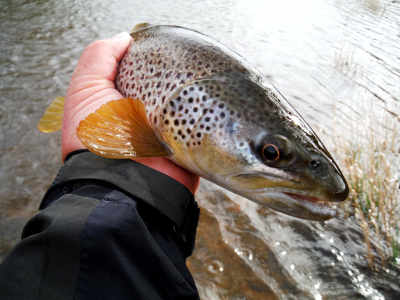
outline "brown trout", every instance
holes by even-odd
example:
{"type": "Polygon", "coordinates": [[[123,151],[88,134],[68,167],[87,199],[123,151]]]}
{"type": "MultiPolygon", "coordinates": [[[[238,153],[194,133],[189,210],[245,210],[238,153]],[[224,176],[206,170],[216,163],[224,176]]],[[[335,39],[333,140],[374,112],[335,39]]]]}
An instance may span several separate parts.
{"type": "Polygon", "coordinates": [[[125,98],[104,105],[79,124],[78,135],[82,142],[90,151],[107,158],[122,158],[166,156],[182,167],[233,192],[261,204],[290,215],[313,220],[326,220],[336,215],[335,202],[344,201],[348,195],[348,186],[335,161],[311,128],[279,92],[263,83],[260,76],[246,64],[244,59],[218,42],[198,32],[178,26],[153,26],[140,24],[131,34],[133,40],[120,63],[115,85],[125,98]]]}

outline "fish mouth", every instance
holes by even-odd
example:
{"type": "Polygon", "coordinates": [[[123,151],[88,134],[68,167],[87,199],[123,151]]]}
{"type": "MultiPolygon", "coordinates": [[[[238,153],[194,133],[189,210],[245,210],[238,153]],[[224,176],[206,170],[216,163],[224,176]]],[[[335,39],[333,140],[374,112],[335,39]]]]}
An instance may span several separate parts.
{"type": "MultiPolygon", "coordinates": [[[[292,216],[304,219],[319,221],[324,221],[338,216],[337,208],[337,204],[330,201],[327,197],[320,193],[307,190],[283,189],[272,188],[264,191],[254,191],[253,197],[254,201],[267,206],[273,209],[292,216]]],[[[249,199],[252,196],[248,195],[249,199]]]]}
{"type": "Polygon", "coordinates": [[[325,202],[327,201],[323,201],[319,198],[315,196],[304,195],[300,194],[286,192],[283,194],[286,194],[288,196],[301,201],[308,201],[314,203],[318,203],[325,202]]]}
{"type": "Polygon", "coordinates": [[[236,174],[229,178],[232,180],[236,190],[235,192],[259,204],[264,205],[288,215],[294,216],[299,218],[320,221],[326,220],[337,216],[337,207],[334,202],[328,194],[317,188],[311,186],[297,177],[285,176],[281,174],[251,173],[242,174],[236,174]]]}

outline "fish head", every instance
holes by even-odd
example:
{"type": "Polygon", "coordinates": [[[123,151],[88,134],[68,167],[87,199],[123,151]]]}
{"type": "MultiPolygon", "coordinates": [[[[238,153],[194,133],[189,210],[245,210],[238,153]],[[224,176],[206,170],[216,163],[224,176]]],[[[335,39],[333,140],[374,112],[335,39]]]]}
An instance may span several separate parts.
{"type": "Polygon", "coordinates": [[[247,74],[233,74],[214,75],[213,78],[194,81],[181,89],[174,95],[168,109],[164,110],[164,118],[168,124],[175,123],[176,127],[172,130],[165,128],[163,138],[170,146],[174,154],[172,159],[201,176],[253,201],[290,215],[302,218],[316,220],[324,220],[336,216],[335,203],[345,200],[349,191],[346,181],[334,160],[312,129],[279,93],[265,87],[247,74]],[[172,110],[175,119],[167,119],[172,110]],[[187,115],[179,115],[180,111],[188,111],[187,115]],[[179,132],[184,134],[184,140],[179,132]]]}
{"type": "Polygon", "coordinates": [[[249,139],[245,150],[241,157],[246,158],[242,162],[242,169],[236,173],[232,173],[227,180],[230,186],[234,186],[238,193],[254,201],[290,215],[306,219],[319,220],[328,219],[336,215],[335,203],[343,201],[347,198],[349,191],[346,181],[333,159],[322,149],[309,142],[281,129],[276,131],[260,129],[256,135],[249,139]]]}

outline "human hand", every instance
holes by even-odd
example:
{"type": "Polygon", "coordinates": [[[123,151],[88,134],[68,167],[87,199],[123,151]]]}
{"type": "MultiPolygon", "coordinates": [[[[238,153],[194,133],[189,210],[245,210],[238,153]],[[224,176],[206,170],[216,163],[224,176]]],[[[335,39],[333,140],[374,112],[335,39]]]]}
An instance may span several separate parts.
{"type": "MultiPolygon", "coordinates": [[[[62,158],[65,159],[67,155],[73,151],[86,148],[80,141],[77,135],[77,131],[80,121],[84,120],[89,114],[94,112],[102,105],[110,101],[125,98],[115,88],[114,80],[116,76],[118,63],[122,58],[129,45],[131,38],[129,34],[125,32],[117,35],[110,39],[95,41],[86,48],[80,58],[71,79],[65,100],[64,109],[64,117],[62,133],[62,158]]],[[[152,158],[136,158],[135,161],[150,167],[171,177],[183,184],[194,194],[199,184],[199,177],[192,173],[176,165],[167,158],[159,157],[152,158]]]]}

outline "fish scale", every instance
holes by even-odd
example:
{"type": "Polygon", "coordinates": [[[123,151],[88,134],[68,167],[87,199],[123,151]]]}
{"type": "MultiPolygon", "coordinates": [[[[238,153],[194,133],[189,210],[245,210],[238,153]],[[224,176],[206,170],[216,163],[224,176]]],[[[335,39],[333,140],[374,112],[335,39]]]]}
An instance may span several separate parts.
{"type": "MultiPolygon", "coordinates": [[[[169,100],[176,91],[189,82],[211,77],[217,74],[240,72],[244,74],[248,72],[239,61],[234,53],[214,41],[211,43],[207,37],[197,32],[174,26],[155,26],[132,33],[133,41],[130,46],[127,53],[121,62],[116,81],[117,88],[125,97],[140,100],[145,104],[147,116],[152,126],[158,127],[162,121],[164,125],[169,125],[167,130],[177,133],[179,129],[175,124],[177,119],[180,125],[182,121],[189,125],[195,125],[190,122],[194,117],[197,127],[207,129],[209,124],[198,124],[202,110],[200,109],[211,104],[202,102],[200,107],[196,106],[197,100],[203,96],[199,90],[194,102],[189,102],[190,97],[180,96],[188,101],[181,101],[177,107],[172,107],[171,104],[179,101],[169,100]],[[194,107],[198,108],[198,112],[193,111],[194,107]],[[185,111],[192,112],[185,115],[185,111]],[[181,106],[183,111],[178,111],[181,106]]],[[[185,140],[186,135],[179,134],[174,137],[185,140]]],[[[197,145],[197,139],[191,143],[187,142],[187,145],[197,145]]],[[[189,134],[194,140],[197,135],[189,134]]],[[[229,111],[223,112],[228,115],[229,111]]],[[[187,93],[187,89],[182,92],[187,93]]],[[[211,111],[213,108],[208,107],[211,111]]],[[[209,117],[205,116],[204,120],[209,117]]]]}
{"type": "MultiPolygon", "coordinates": [[[[174,26],[155,26],[132,33],[133,40],[125,56],[121,62],[116,81],[117,88],[125,97],[140,100],[145,104],[148,120],[153,128],[157,127],[161,132],[172,132],[174,141],[179,141],[187,147],[201,146],[201,141],[205,134],[214,131],[222,136],[221,131],[227,123],[228,117],[241,116],[238,108],[243,111],[243,103],[233,103],[229,105],[230,101],[235,101],[238,97],[234,93],[243,95],[241,101],[245,102],[246,90],[240,90],[234,80],[225,80],[223,86],[215,85],[215,92],[211,90],[214,86],[209,79],[220,74],[238,74],[251,77],[251,73],[245,68],[235,53],[205,36],[197,32],[174,26]],[[181,88],[191,81],[196,85],[186,89],[181,88]],[[171,99],[176,91],[183,89],[175,99],[171,99]],[[221,99],[224,93],[228,95],[221,99]]],[[[271,113],[271,107],[264,101],[264,107],[259,107],[260,101],[256,101],[243,112],[248,120],[255,115],[259,116],[256,121],[262,123],[267,113],[271,113]],[[264,110],[265,114],[258,113],[260,109],[264,110]]],[[[224,146],[227,142],[220,143],[224,146]]],[[[239,142],[238,147],[243,144],[239,142]]]]}

